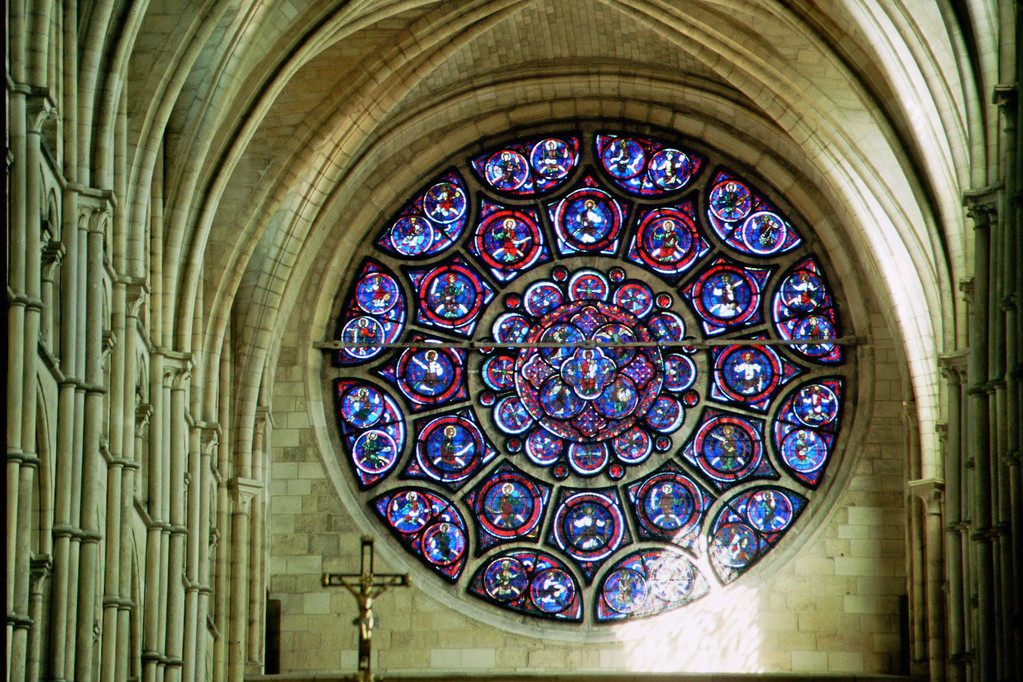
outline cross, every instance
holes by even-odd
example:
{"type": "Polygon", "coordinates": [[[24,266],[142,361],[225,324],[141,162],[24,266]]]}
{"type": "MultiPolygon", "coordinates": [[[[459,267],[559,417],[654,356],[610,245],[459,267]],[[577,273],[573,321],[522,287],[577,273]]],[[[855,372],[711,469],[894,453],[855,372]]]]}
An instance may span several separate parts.
{"type": "Polygon", "coordinates": [[[344,587],[354,596],[358,604],[359,614],[352,623],[359,626],[358,672],[354,678],[356,682],[373,682],[374,677],[371,671],[371,639],[374,620],[372,609],[373,600],[392,586],[406,587],[410,585],[409,574],[373,574],[373,537],[363,536],[361,540],[361,561],[359,574],[337,574],[323,573],[321,584],[325,587],[344,587]]]}

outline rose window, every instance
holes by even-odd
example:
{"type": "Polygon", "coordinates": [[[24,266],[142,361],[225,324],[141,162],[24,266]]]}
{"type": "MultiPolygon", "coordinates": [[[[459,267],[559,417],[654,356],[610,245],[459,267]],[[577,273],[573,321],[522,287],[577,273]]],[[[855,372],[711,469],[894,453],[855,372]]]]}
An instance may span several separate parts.
{"type": "Polygon", "coordinates": [[[331,376],[344,468],[375,521],[426,568],[474,598],[514,613],[566,622],[612,622],[676,609],[732,582],[764,558],[800,520],[836,455],[843,402],[852,382],[851,350],[840,336],[842,321],[824,260],[807,248],[804,228],[767,192],[707,151],[650,137],[590,132],[524,139],[487,150],[435,176],[384,222],[356,263],[339,304],[331,376]]]}

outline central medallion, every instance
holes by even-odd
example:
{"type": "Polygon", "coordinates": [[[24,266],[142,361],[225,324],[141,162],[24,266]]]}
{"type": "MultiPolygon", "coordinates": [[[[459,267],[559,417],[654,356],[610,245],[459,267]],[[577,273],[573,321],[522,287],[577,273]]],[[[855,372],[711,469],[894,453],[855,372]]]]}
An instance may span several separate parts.
{"type": "Polygon", "coordinates": [[[686,334],[683,319],[669,310],[674,298],[663,292],[656,295],[644,281],[626,279],[625,270],[615,265],[605,272],[584,267],[570,273],[564,266],[555,266],[548,277],[529,284],[522,296],[510,295],[505,300],[506,311],[493,324],[494,340],[510,346],[483,362],[483,380],[494,392],[514,391],[494,403],[494,422],[509,438],[510,450],[522,447],[533,464],[550,468],[556,478],[564,478],[572,471],[585,477],[605,472],[613,479],[622,478],[626,468],[646,461],[652,452],[671,448],[670,434],[678,430],[684,420],[684,396],[696,379],[696,365],[685,354],[662,353],[662,345],[680,343],[686,334]],[[652,438],[649,429],[661,435],[652,438]]]}

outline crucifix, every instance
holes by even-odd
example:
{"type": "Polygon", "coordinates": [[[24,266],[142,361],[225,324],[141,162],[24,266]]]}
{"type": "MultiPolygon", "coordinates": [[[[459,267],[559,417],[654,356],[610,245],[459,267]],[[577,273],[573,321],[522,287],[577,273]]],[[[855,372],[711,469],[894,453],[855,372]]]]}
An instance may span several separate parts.
{"type": "Polygon", "coordinates": [[[323,573],[322,582],[324,587],[344,587],[355,597],[360,614],[352,621],[359,629],[358,670],[354,678],[356,682],[373,682],[374,677],[371,671],[371,640],[374,623],[372,608],[373,600],[393,585],[403,587],[410,585],[409,574],[373,574],[373,537],[363,536],[361,540],[360,574],[337,574],[323,573]]]}

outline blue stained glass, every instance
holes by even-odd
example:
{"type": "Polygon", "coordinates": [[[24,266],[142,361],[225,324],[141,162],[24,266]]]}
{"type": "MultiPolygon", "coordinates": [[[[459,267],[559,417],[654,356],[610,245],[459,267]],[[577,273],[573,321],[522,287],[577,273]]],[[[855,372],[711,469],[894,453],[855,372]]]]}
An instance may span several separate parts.
{"type": "Polygon", "coordinates": [[[714,497],[685,473],[677,464],[670,460],[648,477],[627,486],[629,504],[638,523],[640,539],[652,539],[671,540],[673,544],[691,549],[696,548],[703,517],[714,497]]]}
{"type": "Polygon", "coordinates": [[[627,213],[627,208],[607,192],[598,188],[592,178],[585,178],[583,187],[572,192],[563,199],[549,205],[548,211],[557,236],[557,249],[563,255],[582,253],[614,254],[617,250],[621,229],[627,213]]]}
{"type": "Polygon", "coordinates": [[[372,506],[408,550],[422,558],[427,566],[449,581],[454,582],[460,577],[467,558],[467,528],[461,513],[447,498],[424,488],[400,488],[376,497],[373,501],[372,506]]]}
{"type": "MultiPolygon", "coordinates": [[[[774,298],[773,307],[776,329],[782,338],[795,340],[824,341],[838,337],[837,315],[827,286],[816,260],[809,258],[795,265],[781,280],[774,298]]],[[[808,359],[819,363],[838,364],[842,358],[841,345],[824,342],[795,345],[792,349],[808,359]]]]}
{"type": "Polygon", "coordinates": [[[482,564],[470,582],[467,592],[501,607],[515,612],[567,621],[579,621],[582,617],[581,591],[569,568],[559,559],[541,551],[520,549],[506,551],[492,557],[482,564]]]}
{"type": "Polygon", "coordinates": [[[352,273],[337,313],[334,394],[337,424],[352,484],[406,550],[431,571],[454,583],[467,573],[467,592],[512,614],[576,623],[591,604],[590,622],[603,623],[648,616],[685,605],[739,576],[766,554],[796,523],[811,498],[839,449],[843,401],[855,371],[842,348],[839,300],[818,257],[810,253],[789,216],[747,180],[720,166],[712,173],[701,172],[719,155],[695,155],[674,144],[642,136],[588,133],[515,140],[470,159],[470,176],[447,170],[434,176],[381,227],[352,273]]]}
{"type": "Polygon", "coordinates": [[[613,565],[599,586],[595,608],[596,620],[604,622],[650,616],[679,607],[707,595],[709,587],[707,581],[689,559],[681,552],[666,548],[661,550],[643,550],[629,555],[613,565]]]}
{"type": "Polygon", "coordinates": [[[596,135],[595,142],[598,158],[603,168],[618,186],[633,193],[652,196],[674,192],[688,185],[701,169],[703,164],[702,157],[643,138],[634,138],[615,135],[596,135]]]}
{"type": "Polygon", "coordinates": [[[568,448],[568,461],[572,469],[582,476],[591,476],[601,472],[607,465],[609,461],[609,454],[606,446],[602,443],[571,443],[568,448]]]}
{"type": "Polygon", "coordinates": [[[350,461],[360,488],[367,488],[386,478],[395,467],[406,445],[405,417],[396,401],[382,389],[363,382],[340,380],[335,385],[339,425],[350,453],[350,461]]]}
{"type": "Polygon", "coordinates": [[[731,582],[760,559],[783,535],[805,508],[806,498],[793,491],[777,487],[757,487],[741,493],[732,498],[724,505],[712,524],[710,533],[711,539],[709,550],[711,563],[720,580],[725,583],[731,582]]]}
{"type": "Polygon", "coordinates": [[[606,301],[609,293],[609,284],[607,279],[599,272],[587,269],[583,269],[574,273],[569,280],[568,290],[569,298],[574,301],[586,300],[593,301],[606,301]]]}
{"type": "Polygon", "coordinates": [[[785,400],[780,409],[778,419],[774,425],[774,444],[784,467],[805,485],[812,488],[817,486],[823,474],[831,452],[840,417],[842,382],[840,377],[830,377],[803,384],[785,400]]]}
{"type": "Polygon", "coordinates": [[[647,284],[633,281],[625,283],[617,289],[614,295],[613,303],[639,318],[643,318],[652,311],[654,302],[652,292],[647,284]]]}
{"type": "MultiPolygon", "coordinates": [[[[506,313],[495,320],[495,338],[552,345],[520,349],[515,359],[514,395],[500,399],[495,406],[494,418],[497,428],[510,436],[526,435],[525,450],[530,459],[545,466],[562,462],[580,475],[591,476],[603,472],[623,474],[623,467],[643,462],[651,451],[651,437],[637,446],[613,440],[635,426],[641,419],[666,435],[681,427],[685,411],[676,399],[662,394],[663,368],[661,352],[653,347],[627,345],[654,341],[650,329],[632,312],[606,300],[631,305],[640,313],[646,313],[653,295],[648,286],[628,279],[613,284],[597,270],[584,268],[565,274],[562,283],[542,278],[525,290],[526,313],[506,313]],[[530,329],[527,337],[508,331],[513,328],[530,329]],[[530,435],[538,429],[548,434],[544,437],[530,435]]],[[[512,380],[493,378],[495,367],[510,367],[510,360],[487,359],[483,368],[483,381],[496,390],[512,389],[512,380]]],[[[663,322],[683,331],[681,318],[662,312],[663,322]]]]}
{"type": "Polygon", "coordinates": [[[522,314],[516,313],[506,313],[495,320],[493,332],[495,341],[502,343],[521,343],[525,341],[531,330],[531,326],[527,320],[522,314]]]}
{"type": "Polygon", "coordinates": [[[463,181],[457,174],[452,172],[438,179],[414,199],[383,233],[377,241],[379,247],[399,257],[414,258],[436,255],[446,250],[460,238],[468,222],[468,195],[463,181]]]}
{"type": "Polygon", "coordinates": [[[394,275],[379,263],[367,259],[360,272],[339,329],[340,340],[348,344],[360,344],[337,351],[334,358],[336,364],[345,365],[360,363],[379,355],[383,350],[382,344],[393,343],[405,329],[406,300],[394,275]]]}
{"type": "Polygon", "coordinates": [[[612,441],[612,448],[618,459],[625,464],[633,465],[641,463],[648,458],[652,450],[653,440],[648,432],[638,427],[634,427],[614,437],[612,441]]]}
{"type": "Polygon", "coordinates": [[[484,382],[491,388],[498,391],[509,389],[513,387],[515,382],[515,359],[507,355],[499,355],[487,359],[484,364],[482,376],[484,382]]]}
{"type": "Polygon", "coordinates": [[[691,201],[674,207],[654,209],[640,215],[637,234],[631,241],[627,257],[630,261],[640,264],[669,281],[674,281],[690,269],[710,251],[710,245],[696,227],[695,210],[691,201]]]}
{"type": "Polygon", "coordinates": [[[740,404],[764,413],[780,388],[801,373],[800,369],[790,363],[769,346],[735,345],[714,350],[714,381],[711,387],[711,395],[715,400],[740,404]]]}
{"type": "Polygon", "coordinates": [[[537,185],[545,189],[554,185],[567,178],[573,167],[578,161],[578,140],[574,137],[566,141],[556,138],[547,138],[533,145],[529,157],[532,168],[543,180],[538,180],[537,185]]]}
{"type": "Polygon", "coordinates": [[[508,195],[533,197],[545,194],[561,186],[579,163],[579,141],[576,136],[561,138],[547,138],[532,142],[513,144],[473,159],[470,164],[479,178],[491,189],[508,195]]]}
{"type": "Polygon", "coordinates": [[[546,281],[540,281],[530,286],[526,291],[524,297],[525,310],[534,317],[541,317],[560,306],[563,301],[563,294],[561,288],[554,284],[546,281]]]}
{"type": "Polygon", "coordinates": [[[415,456],[403,474],[408,478],[426,478],[451,488],[458,488],[484,465],[495,458],[497,453],[482,432],[472,412],[467,410],[458,413],[417,421],[416,429],[419,436],[416,443],[415,456]]]}
{"type": "Polygon", "coordinates": [[[682,455],[687,462],[694,464],[719,492],[745,480],[757,478],[776,478],[777,474],[764,454],[763,435],[763,422],[715,410],[707,409],[690,439],[683,448],[682,455]]]}
{"type": "MultiPolygon", "coordinates": [[[[412,405],[412,410],[420,410],[432,406],[450,403],[465,399],[468,395],[464,374],[465,350],[449,348],[431,348],[424,343],[424,347],[407,349],[393,362],[385,366],[379,371],[380,375],[396,385],[412,405]]],[[[423,341],[422,337],[414,337],[412,341],[423,341]]]]}
{"type": "Polygon", "coordinates": [[[713,230],[730,247],[745,254],[760,257],[770,257],[790,251],[803,243],[793,226],[761,196],[750,189],[749,185],[744,181],[724,172],[719,172],[715,177],[707,196],[708,207],[707,218],[713,230]]]}
{"type": "Polygon", "coordinates": [[[687,356],[675,354],[664,357],[664,368],[665,374],[664,385],[666,389],[674,393],[680,393],[690,388],[695,382],[697,371],[694,361],[687,356]]]}
{"type": "Polygon", "coordinates": [[[761,307],[762,291],[769,276],[769,270],[746,267],[719,257],[690,284],[682,290],[683,296],[688,300],[699,317],[706,335],[716,335],[732,329],[753,325],[761,322],[761,307]]]}
{"type": "Polygon", "coordinates": [[[549,259],[549,253],[539,226],[536,213],[531,210],[508,209],[483,200],[481,212],[483,218],[469,246],[472,253],[477,256],[496,278],[503,281],[510,281],[523,272],[549,259]]]}
{"type": "Polygon", "coordinates": [[[671,312],[661,312],[651,317],[648,324],[654,339],[662,342],[669,343],[680,341],[685,337],[686,328],[683,319],[676,314],[671,312]]]}
{"type": "Polygon", "coordinates": [[[500,465],[482,482],[471,490],[464,499],[474,512],[480,553],[501,542],[536,540],[539,536],[543,518],[550,497],[551,487],[526,474],[505,461],[500,465]]]}
{"type": "Polygon", "coordinates": [[[479,314],[495,295],[492,289],[470,266],[457,257],[445,264],[428,270],[410,270],[409,275],[417,290],[418,296],[417,322],[466,335],[471,335],[477,323],[479,314]]]}
{"type": "Polygon", "coordinates": [[[575,594],[574,581],[568,572],[559,568],[551,568],[542,572],[536,577],[531,585],[530,596],[537,608],[546,613],[554,614],[563,612],[570,604],[575,594]]]}
{"type": "Polygon", "coordinates": [[[623,546],[631,543],[631,536],[622,513],[617,491],[613,489],[575,490],[563,488],[555,506],[554,519],[547,539],[547,543],[564,552],[576,562],[588,583],[599,568],[609,556],[623,546]]]}
{"type": "Polygon", "coordinates": [[[547,467],[557,462],[561,455],[564,444],[563,440],[542,429],[535,429],[528,436],[525,446],[527,455],[532,462],[542,467],[547,467]]]}

